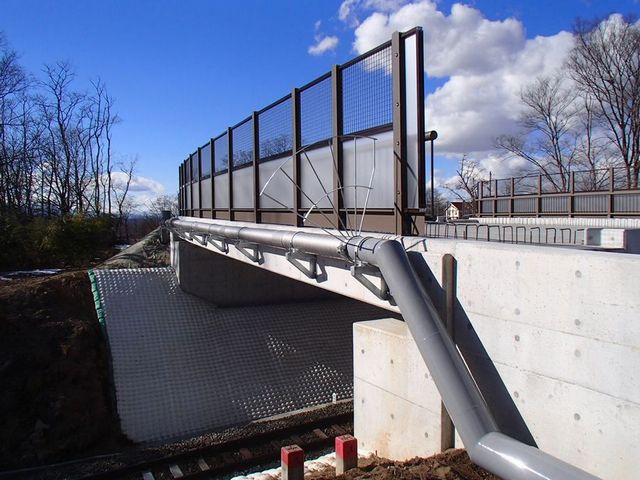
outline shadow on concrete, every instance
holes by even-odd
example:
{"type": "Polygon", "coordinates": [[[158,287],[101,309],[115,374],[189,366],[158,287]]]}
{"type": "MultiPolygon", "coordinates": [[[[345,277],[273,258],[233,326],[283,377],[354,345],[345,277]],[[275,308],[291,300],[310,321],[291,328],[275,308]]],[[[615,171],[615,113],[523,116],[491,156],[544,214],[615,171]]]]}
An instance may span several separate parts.
{"type": "MultiPolygon", "coordinates": [[[[491,412],[499,427],[500,431],[526,444],[537,447],[536,442],[511,397],[494,364],[482,343],[461,304],[456,297],[455,303],[454,340],[491,412]]],[[[445,292],[424,259],[421,253],[415,252],[407,252],[413,268],[420,279],[425,290],[433,302],[437,310],[442,315],[444,311],[445,292]]]]}

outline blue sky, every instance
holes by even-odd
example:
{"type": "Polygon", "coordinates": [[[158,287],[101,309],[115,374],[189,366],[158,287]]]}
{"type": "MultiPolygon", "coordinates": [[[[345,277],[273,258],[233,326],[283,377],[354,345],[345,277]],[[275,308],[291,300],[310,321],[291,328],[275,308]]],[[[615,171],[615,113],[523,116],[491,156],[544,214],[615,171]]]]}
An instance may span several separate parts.
{"type": "Polygon", "coordinates": [[[450,1],[355,0],[337,1],[228,1],[20,0],[0,0],[0,28],[28,71],[38,75],[43,64],[68,59],[75,67],[80,87],[98,76],[104,80],[122,120],[115,134],[115,151],[124,158],[137,156],[141,190],[148,198],[160,193],[173,193],[177,188],[177,165],[191,150],[258,109],[329,70],[332,64],[345,62],[367,46],[387,39],[389,31],[411,27],[410,22],[421,24],[425,30],[429,104],[427,126],[445,133],[457,129],[442,140],[437,168],[443,180],[452,173],[456,158],[464,153],[476,156],[489,169],[500,170],[488,139],[479,138],[478,123],[490,121],[499,129],[506,129],[516,116],[512,95],[541,65],[558,66],[570,45],[569,35],[558,35],[559,31],[570,30],[577,16],[589,19],[614,13],[633,14],[640,11],[638,0],[481,0],[462,2],[465,7],[450,1]],[[466,126],[456,119],[472,117],[465,136],[458,132],[466,126]],[[315,45],[328,47],[322,54],[312,55],[309,50],[315,45]],[[469,92],[486,90],[481,98],[468,98],[469,92]],[[459,102],[460,94],[469,99],[467,103],[459,102]]]}

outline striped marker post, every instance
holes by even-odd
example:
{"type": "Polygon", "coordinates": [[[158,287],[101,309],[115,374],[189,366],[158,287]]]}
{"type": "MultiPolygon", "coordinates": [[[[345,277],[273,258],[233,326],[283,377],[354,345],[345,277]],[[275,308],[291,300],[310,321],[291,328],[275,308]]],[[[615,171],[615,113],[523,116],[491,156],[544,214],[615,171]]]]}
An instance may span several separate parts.
{"type": "Polygon", "coordinates": [[[281,470],[282,468],[281,480],[303,480],[304,476],[304,461],[305,457],[303,449],[296,445],[281,447],[281,470]]]}
{"type": "Polygon", "coordinates": [[[340,475],[353,468],[357,467],[358,456],[357,447],[357,439],[350,435],[343,435],[335,438],[336,464],[336,475],[340,475]]]}

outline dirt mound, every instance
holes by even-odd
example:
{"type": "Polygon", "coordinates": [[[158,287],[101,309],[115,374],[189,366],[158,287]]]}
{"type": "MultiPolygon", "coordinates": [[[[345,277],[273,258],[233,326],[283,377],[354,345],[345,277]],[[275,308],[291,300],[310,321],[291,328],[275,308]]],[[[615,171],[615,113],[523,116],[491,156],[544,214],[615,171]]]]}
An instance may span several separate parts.
{"type": "Polygon", "coordinates": [[[332,478],[343,480],[367,479],[374,480],[499,480],[497,476],[492,475],[471,462],[465,450],[458,449],[452,449],[428,458],[416,458],[403,462],[397,462],[377,457],[373,457],[359,461],[358,467],[348,471],[344,474],[336,477],[334,468],[330,467],[305,476],[305,480],[326,480],[332,478]]]}
{"type": "MultiPolygon", "coordinates": [[[[106,346],[96,314],[89,280],[86,269],[40,278],[26,278],[0,282],[0,402],[0,470],[49,463],[111,450],[128,442],[120,434],[109,378],[106,346]]],[[[158,230],[136,244],[107,261],[98,268],[125,268],[166,266],[168,262],[168,246],[160,244],[158,230]]]]}
{"type": "Polygon", "coordinates": [[[46,278],[17,280],[0,286],[0,411],[4,412],[0,420],[0,467],[6,468],[55,461],[84,451],[110,448],[120,443],[116,419],[109,399],[106,350],[95,311],[87,271],[74,271],[46,278]]]}

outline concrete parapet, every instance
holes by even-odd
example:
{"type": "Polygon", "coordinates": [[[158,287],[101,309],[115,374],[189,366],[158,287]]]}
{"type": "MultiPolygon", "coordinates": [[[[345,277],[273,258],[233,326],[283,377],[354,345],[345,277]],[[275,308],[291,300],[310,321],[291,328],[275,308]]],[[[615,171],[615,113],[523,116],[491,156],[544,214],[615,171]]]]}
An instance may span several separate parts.
{"type": "MultiPolygon", "coordinates": [[[[640,295],[636,292],[640,279],[640,258],[636,255],[563,249],[544,249],[528,246],[466,242],[437,241],[428,243],[428,251],[411,254],[412,261],[437,306],[442,303],[442,258],[445,253],[452,253],[457,261],[457,300],[454,331],[457,345],[502,430],[528,443],[535,442],[542,450],[603,478],[635,478],[635,452],[640,450],[640,326],[640,295]]],[[[363,449],[400,459],[438,452],[440,445],[440,399],[415,345],[403,323],[390,319],[354,325],[355,431],[363,449]]]]}
{"type": "Polygon", "coordinates": [[[354,324],[354,431],[361,449],[390,459],[403,460],[418,456],[429,456],[440,451],[440,397],[414,342],[404,323],[391,318],[354,324]]]}
{"type": "Polygon", "coordinates": [[[584,227],[607,228],[640,228],[640,218],[599,218],[577,217],[480,217],[470,219],[484,224],[517,225],[564,226],[584,227]]]}

